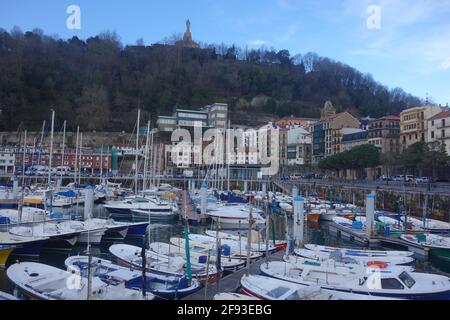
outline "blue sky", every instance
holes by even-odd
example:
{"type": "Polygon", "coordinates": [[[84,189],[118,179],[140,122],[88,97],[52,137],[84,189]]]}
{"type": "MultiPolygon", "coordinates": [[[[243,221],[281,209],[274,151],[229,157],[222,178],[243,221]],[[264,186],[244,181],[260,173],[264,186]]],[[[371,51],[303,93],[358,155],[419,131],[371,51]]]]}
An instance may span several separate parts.
{"type": "Polygon", "coordinates": [[[313,52],[353,66],[363,72],[372,74],[374,79],[390,87],[401,87],[406,91],[423,98],[428,94],[437,103],[450,103],[450,0],[444,0],[230,0],[201,0],[183,1],[167,0],[163,1],[141,0],[117,1],[93,0],[0,0],[0,27],[10,31],[14,25],[25,31],[38,27],[48,34],[66,38],[76,35],[84,39],[107,30],[116,31],[124,44],[133,44],[141,37],[147,45],[153,43],[173,34],[179,34],[184,32],[186,18],[190,18],[192,25],[191,29],[195,40],[208,43],[223,43],[254,47],[264,46],[290,50],[291,54],[313,52]],[[81,7],[81,30],[70,30],[66,29],[67,7],[73,4],[81,7]],[[367,29],[368,5],[377,5],[381,10],[381,30],[367,29]]]}

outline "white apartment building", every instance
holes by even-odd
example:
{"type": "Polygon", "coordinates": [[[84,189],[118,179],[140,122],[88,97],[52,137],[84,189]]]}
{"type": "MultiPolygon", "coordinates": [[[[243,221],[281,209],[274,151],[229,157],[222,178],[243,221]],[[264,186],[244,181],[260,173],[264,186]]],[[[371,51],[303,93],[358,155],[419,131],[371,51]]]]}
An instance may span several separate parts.
{"type": "Polygon", "coordinates": [[[0,173],[4,174],[5,173],[14,173],[15,171],[15,153],[14,149],[3,149],[1,150],[0,151],[0,173]]]}
{"type": "Polygon", "coordinates": [[[428,121],[428,125],[427,138],[428,142],[433,142],[438,141],[444,144],[448,155],[450,155],[450,110],[446,110],[432,117],[428,121]]]}

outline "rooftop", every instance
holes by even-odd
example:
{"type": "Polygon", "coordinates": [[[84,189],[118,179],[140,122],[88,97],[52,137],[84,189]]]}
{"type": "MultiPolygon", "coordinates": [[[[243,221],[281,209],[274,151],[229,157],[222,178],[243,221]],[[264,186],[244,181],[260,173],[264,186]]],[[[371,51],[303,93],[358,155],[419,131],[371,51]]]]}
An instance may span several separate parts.
{"type": "Polygon", "coordinates": [[[450,110],[448,110],[437,114],[429,119],[430,120],[434,120],[446,118],[450,117],[450,110]]]}

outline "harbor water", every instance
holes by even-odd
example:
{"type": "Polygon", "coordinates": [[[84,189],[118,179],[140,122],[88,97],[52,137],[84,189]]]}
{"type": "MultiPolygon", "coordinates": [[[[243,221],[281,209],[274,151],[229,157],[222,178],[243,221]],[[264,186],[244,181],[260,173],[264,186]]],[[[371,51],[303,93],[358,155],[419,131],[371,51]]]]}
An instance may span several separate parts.
{"type": "MultiPolygon", "coordinates": [[[[144,245],[148,246],[149,241],[148,236],[150,236],[150,242],[169,242],[171,237],[182,237],[184,230],[183,222],[178,219],[166,224],[158,223],[152,223],[150,226],[150,233],[144,238],[132,238],[128,237],[122,242],[141,247],[144,245]]],[[[329,232],[326,222],[319,224],[306,224],[305,242],[315,244],[340,247],[358,248],[362,248],[362,245],[339,238],[329,232]]],[[[69,256],[86,254],[87,245],[75,245],[71,252],[57,252],[43,251],[40,256],[38,262],[64,269],[64,261],[69,256]]],[[[432,257],[426,259],[416,259],[413,265],[417,272],[425,272],[450,276],[450,262],[432,257]]],[[[93,256],[111,260],[115,260],[109,253],[109,248],[112,244],[120,242],[102,242],[101,246],[93,246],[89,249],[93,256]]],[[[281,216],[275,215],[275,237],[278,239],[285,239],[286,231],[286,219],[281,216]]],[[[13,294],[17,293],[14,287],[7,278],[5,270],[0,270],[0,291],[7,292],[13,294]]],[[[95,205],[94,210],[94,216],[104,218],[108,216],[106,211],[102,205],[95,205]]],[[[198,226],[190,225],[190,233],[202,233],[213,226],[198,226]]],[[[11,256],[8,261],[7,267],[20,259],[20,261],[27,261],[22,258],[11,256]]],[[[382,247],[370,247],[376,249],[392,249],[394,248],[382,247]]],[[[291,226],[293,220],[288,219],[288,231],[291,226]]],[[[260,242],[263,249],[265,246],[263,237],[260,242]]],[[[82,215],[83,207],[77,208],[82,215]]],[[[270,229],[270,240],[274,235],[270,229]]],[[[246,231],[242,230],[244,236],[246,231]]]]}

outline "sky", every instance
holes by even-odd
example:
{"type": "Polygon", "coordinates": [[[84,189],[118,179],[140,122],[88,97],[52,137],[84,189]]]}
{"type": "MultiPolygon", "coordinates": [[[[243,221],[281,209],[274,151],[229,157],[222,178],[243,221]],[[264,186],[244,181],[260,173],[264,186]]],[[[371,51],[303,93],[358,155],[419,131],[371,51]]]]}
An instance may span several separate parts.
{"type": "Polygon", "coordinates": [[[47,34],[65,39],[75,36],[85,39],[105,31],[116,31],[124,44],[135,44],[137,39],[142,38],[147,46],[174,34],[182,34],[185,30],[185,22],[188,17],[191,22],[191,29],[194,40],[205,43],[223,43],[258,48],[262,46],[279,50],[288,49],[292,55],[313,52],[347,64],[365,73],[370,73],[375,80],[391,88],[399,87],[423,99],[428,95],[433,102],[443,104],[450,103],[450,0],[226,0],[198,0],[184,1],[166,0],[162,1],[144,0],[114,1],[98,0],[0,0],[0,27],[9,31],[16,25],[24,31],[40,28],[47,34]],[[71,5],[79,6],[81,14],[80,29],[68,29],[66,23],[69,16],[66,9],[71,5]]]}

